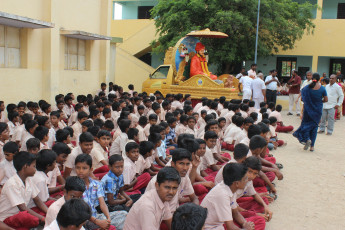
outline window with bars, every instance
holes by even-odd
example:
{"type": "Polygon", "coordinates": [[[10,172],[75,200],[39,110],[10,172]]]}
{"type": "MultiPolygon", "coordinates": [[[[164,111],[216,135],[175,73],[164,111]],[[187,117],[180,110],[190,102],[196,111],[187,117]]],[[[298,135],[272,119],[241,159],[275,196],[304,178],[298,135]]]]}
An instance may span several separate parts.
{"type": "Polygon", "coordinates": [[[68,70],[82,70],[80,71],[86,70],[86,41],[81,39],[70,38],[66,37],[65,54],[65,69],[68,70]]]}
{"type": "Polygon", "coordinates": [[[296,69],[296,61],[282,61],[282,69],[281,76],[287,77],[291,77],[292,73],[292,70],[295,69],[296,69]]]}
{"type": "Polygon", "coordinates": [[[21,66],[20,37],[20,28],[4,26],[5,25],[0,25],[0,68],[20,68],[21,66]]]}
{"type": "Polygon", "coordinates": [[[337,15],[337,19],[345,19],[345,3],[338,3],[337,15]]]}

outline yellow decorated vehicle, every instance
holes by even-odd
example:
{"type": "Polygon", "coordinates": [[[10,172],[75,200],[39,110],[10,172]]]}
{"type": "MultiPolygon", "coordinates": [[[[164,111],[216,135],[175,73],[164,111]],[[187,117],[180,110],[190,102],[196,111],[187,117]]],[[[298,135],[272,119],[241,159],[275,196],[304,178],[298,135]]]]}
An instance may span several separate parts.
{"type": "Polygon", "coordinates": [[[204,97],[211,99],[220,98],[218,97],[225,96],[228,100],[241,98],[238,95],[238,80],[229,74],[220,75],[214,82],[210,77],[200,74],[190,76],[190,61],[197,53],[195,49],[197,43],[201,43],[196,37],[201,37],[218,38],[229,36],[220,32],[214,32],[207,29],[206,30],[191,32],[187,36],[180,39],[174,47],[170,47],[166,52],[163,65],[161,65],[150,75],[148,79],[144,81],[142,88],[142,92],[153,93],[159,91],[164,95],[170,93],[175,94],[179,93],[184,94],[191,94],[193,99],[200,99],[204,97]]]}

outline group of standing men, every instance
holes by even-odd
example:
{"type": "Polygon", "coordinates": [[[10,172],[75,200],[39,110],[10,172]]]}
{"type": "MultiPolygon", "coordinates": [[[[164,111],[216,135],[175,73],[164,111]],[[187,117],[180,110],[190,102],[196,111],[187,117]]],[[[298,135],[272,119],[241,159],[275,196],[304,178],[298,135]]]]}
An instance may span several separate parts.
{"type": "MultiPolygon", "coordinates": [[[[260,103],[265,101],[268,105],[271,102],[276,104],[277,90],[280,85],[277,75],[277,70],[271,70],[270,75],[265,78],[261,72],[256,74],[257,65],[252,63],[251,68],[247,73],[243,67],[241,73],[236,76],[240,83],[238,87],[240,92],[243,93],[243,99],[253,100],[255,103],[255,108],[260,110],[260,103]],[[243,90],[242,92],[241,85],[243,85],[243,90]]],[[[339,110],[344,101],[344,85],[341,85],[338,81],[344,80],[338,76],[341,75],[339,70],[336,75],[334,74],[330,76],[329,80],[326,84],[326,89],[328,97],[328,102],[324,103],[322,117],[320,125],[319,133],[324,133],[327,126],[327,135],[332,135],[334,127],[335,117],[336,110],[339,110]]],[[[301,109],[300,102],[301,94],[301,90],[312,82],[312,72],[310,71],[306,73],[306,79],[302,84],[301,78],[296,70],[292,70],[292,75],[287,84],[289,91],[289,111],[287,115],[293,115],[293,110],[294,104],[296,109],[296,115],[300,117],[301,109]]],[[[323,74],[323,78],[325,78],[325,74],[323,74]]]]}
{"type": "Polygon", "coordinates": [[[238,87],[240,92],[242,92],[243,92],[243,99],[253,100],[255,103],[255,108],[260,110],[260,103],[263,102],[269,103],[272,102],[276,105],[277,89],[280,85],[280,83],[277,77],[277,70],[271,70],[269,76],[267,76],[265,80],[263,74],[261,73],[256,74],[257,65],[252,63],[251,68],[248,72],[244,71],[241,72],[241,76],[237,75],[236,78],[240,78],[238,83],[240,83],[238,87]],[[243,85],[243,91],[240,86],[243,85]]]}

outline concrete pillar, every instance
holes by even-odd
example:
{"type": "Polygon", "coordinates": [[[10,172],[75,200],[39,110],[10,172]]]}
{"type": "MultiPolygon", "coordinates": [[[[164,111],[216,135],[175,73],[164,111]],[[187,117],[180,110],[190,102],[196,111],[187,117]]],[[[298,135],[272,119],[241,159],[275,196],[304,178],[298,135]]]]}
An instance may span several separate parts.
{"type": "Polygon", "coordinates": [[[323,4],[323,0],[318,0],[317,4],[320,9],[317,9],[316,19],[322,19],[322,12],[323,4]]]}
{"type": "Polygon", "coordinates": [[[318,56],[313,56],[312,65],[312,72],[317,72],[318,68],[318,56]]]}
{"type": "MultiPolygon", "coordinates": [[[[96,42],[100,42],[101,50],[100,49],[101,54],[100,55],[100,70],[101,68],[99,79],[99,84],[103,82],[108,83],[109,83],[110,79],[109,59],[110,53],[110,41],[98,41],[96,42]]],[[[112,6],[112,1],[108,0],[104,0],[102,1],[101,2],[101,15],[100,34],[107,36],[110,36],[111,32],[111,24],[112,16],[111,18],[112,6]]]]}

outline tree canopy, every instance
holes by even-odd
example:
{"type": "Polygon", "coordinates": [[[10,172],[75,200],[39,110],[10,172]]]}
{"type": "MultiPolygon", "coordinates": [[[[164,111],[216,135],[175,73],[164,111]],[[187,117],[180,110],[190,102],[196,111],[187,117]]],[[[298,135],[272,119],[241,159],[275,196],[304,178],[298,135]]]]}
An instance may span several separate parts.
{"type": "MultiPolygon", "coordinates": [[[[170,47],[174,46],[179,39],[194,30],[199,30],[207,28],[211,30],[224,32],[229,35],[229,38],[221,39],[213,39],[205,38],[201,40],[205,44],[210,56],[210,61],[221,66],[225,64],[231,64],[240,63],[244,60],[253,60],[254,58],[258,0],[159,0],[158,4],[152,9],[151,14],[154,19],[159,37],[153,44],[158,44],[153,50],[157,52],[164,52],[170,47]]],[[[315,27],[312,21],[313,16],[312,11],[317,6],[307,2],[301,3],[291,0],[261,0],[259,31],[258,56],[269,56],[280,50],[292,49],[296,41],[302,38],[303,34],[311,32],[315,27]]]]}

